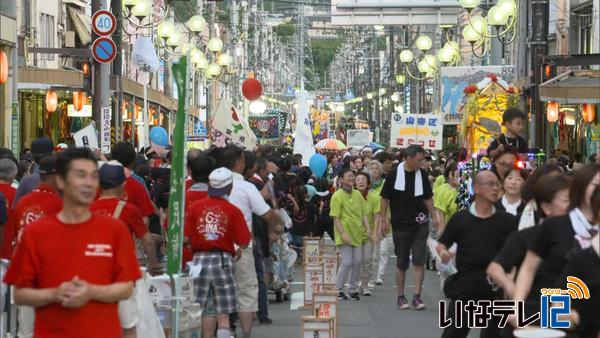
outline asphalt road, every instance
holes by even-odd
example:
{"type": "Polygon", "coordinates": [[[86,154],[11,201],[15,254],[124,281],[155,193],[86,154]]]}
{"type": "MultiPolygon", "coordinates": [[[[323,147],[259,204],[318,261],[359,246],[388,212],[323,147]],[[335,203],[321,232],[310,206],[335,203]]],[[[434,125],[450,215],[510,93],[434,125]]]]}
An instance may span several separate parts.
{"type": "MultiPolygon", "coordinates": [[[[438,303],[443,297],[440,287],[439,277],[436,272],[427,271],[422,296],[427,308],[421,311],[412,310],[397,310],[396,305],[397,294],[394,281],[395,258],[391,258],[386,271],[384,285],[376,287],[371,297],[362,296],[360,301],[340,300],[339,307],[339,318],[340,322],[338,338],[427,338],[440,337],[442,331],[438,326],[438,303]]],[[[259,325],[255,326],[252,337],[261,338],[290,338],[301,337],[301,317],[311,315],[310,310],[290,310],[290,301],[279,303],[274,303],[274,296],[270,295],[269,317],[274,321],[272,325],[259,325]]],[[[414,281],[411,268],[408,271],[406,297],[412,299],[414,281]]],[[[300,291],[303,287],[299,278],[293,286],[294,291],[300,291]]],[[[472,332],[470,336],[476,335],[472,332]]]]}

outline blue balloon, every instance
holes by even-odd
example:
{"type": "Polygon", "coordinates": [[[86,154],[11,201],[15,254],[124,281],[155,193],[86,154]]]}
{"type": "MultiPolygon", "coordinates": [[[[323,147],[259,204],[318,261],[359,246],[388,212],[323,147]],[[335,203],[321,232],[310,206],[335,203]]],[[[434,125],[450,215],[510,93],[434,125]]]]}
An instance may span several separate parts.
{"type": "Polygon", "coordinates": [[[154,126],[150,131],[150,135],[149,136],[151,141],[155,144],[160,146],[165,147],[168,145],[168,134],[166,130],[162,127],[158,126],[154,126]]]}
{"type": "Polygon", "coordinates": [[[310,158],[309,162],[309,166],[311,170],[316,176],[321,177],[325,174],[327,167],[327,160],[323,155],[319,154],[315,154],[310,158]]]}

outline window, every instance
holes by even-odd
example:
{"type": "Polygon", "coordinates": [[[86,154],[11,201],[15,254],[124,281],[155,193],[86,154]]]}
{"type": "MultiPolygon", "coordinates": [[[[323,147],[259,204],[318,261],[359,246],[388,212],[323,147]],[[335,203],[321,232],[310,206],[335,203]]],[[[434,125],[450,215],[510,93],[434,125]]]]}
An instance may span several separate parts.
{"type": "Polygon", "coordinates": [[[592,54],[592,31],[593,19],[592,10],[590,10],[583,12],[579,14],[579,38],[580,36],[579,45],[579,50],[580,54],[592,54]]]}
{"type": "MultiPolygon", "coordinates": [[[[54,16],[42,13],[40,17],[39,33],[39,41],[40,47],[54,48],[55,46],[54,18],[54,16]]],[[[42,60],[54,60],[55,56],[54,54],[42,54],[41,57],[42,60]]]]}

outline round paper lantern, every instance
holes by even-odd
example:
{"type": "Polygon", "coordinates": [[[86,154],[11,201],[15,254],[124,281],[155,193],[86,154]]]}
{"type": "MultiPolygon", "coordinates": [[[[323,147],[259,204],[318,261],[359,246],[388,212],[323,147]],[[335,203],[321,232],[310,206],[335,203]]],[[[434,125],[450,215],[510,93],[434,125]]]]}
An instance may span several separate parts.
{"type": "Polygon", "coordinates": [[[583,120],[587,123],[591,123],[595,121],[596,116],[595,111],[595,106],[592,104],[583,104],[582,109],[583,120]]]}
{"type": "Polygon", "coordinates": [[[80,111],[83,107],[84,101],[84,97],[85,93],[80,91],[74,91],[73,94],[73,102],[74,108],[76,111],[80,111]]]}
{"type": "Polygon", "coordinates": [[[550,123],[554,123],[559,120],[558,119],[559,115],[558,103],[556,102],[548,102],[547,105],[547,121],[550,123]]]}
{"type": "Polygon", "coordinates": [[[53,90],[48,90],[46,93],[45,102],[45,104],[46,110],[50,113],[56,112],[58,101],[57,93],[53,90]]]}
{"type": "Polygon", "coordinates": [[[244,97],[250,101],[254,101],[260,98],[263,92],[263,88],[261,83],[260,82],[260,81],[255,78],[249,78],[244,81],[242,85],[242,93],[244,97]]]}
{"type": "Polygon", "coordinates": [[[0,51],[0,84],[2,84],[6,82],[8,78],[8,69],[9,71],[8,62],[8,58],[5,52],[4,51],[0,51]]]}

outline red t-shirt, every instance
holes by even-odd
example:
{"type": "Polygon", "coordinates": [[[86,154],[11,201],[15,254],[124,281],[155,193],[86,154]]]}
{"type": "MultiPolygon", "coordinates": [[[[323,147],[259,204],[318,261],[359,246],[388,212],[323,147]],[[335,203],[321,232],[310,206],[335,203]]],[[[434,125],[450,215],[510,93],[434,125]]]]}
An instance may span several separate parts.
{"type": "Polygon", "coordinates": [[[151,216],[154,212],[154,208],[149,195],[145,187],[139,182],[135,178],[131,177],[126,178],[124,189],[125,191],[121,199],[132,204],[138,208],[143,217],[151,216]]]}
{"type": "Polygon", "coordinates": [[[11,186],[11,184],[4,183],[0,183],[0,192],[4,197],[6,201],[7,210],[13,209],[12,208],[12,206],[14,198],[16,193],[16,189],[11,186]]]}
{"type": "Polygon", "coordinates": [[[192,179],[188,177],[187,179],[186,177],[185,184],[185,190],[188,191],[189,189],[194,183],[193,179],[192,179]]]}
{"type": "MultiPolygon", "coordinates": [[[[124,222],[128,227],[130,231],[136,238],[140,238],[148,232],[148,228],[144,223],[142,215],[136,207],[129,203],[125,203],[123,208],[118,218],[120,220],[124,222]]],[[[113,217],[113,213],[114,213],[120,200],[116,198],[101,198],[92,203],[90,210],[95,214],[101,215],[109,217],[113,217]]]]}
{"type": "Polygon", "coordinates": [[[4,196],[6,203],[6,209],[8,213],[8,221],[3,227],[3,241],[0,245],[0,257],[8,259],[12,254],[12,246],[10,242],[12,238],[10,234],[11,230],[10,222],[13,216],[12,213],[12,204],[16,193],[16,189],[9,184],[4,183],[0,183],[0,193],[4,196]]]}
{"type": "MultiPolygon", "coordinates": [[[[123,222],[105,216],[93,215],[87,222],[76,224],[64,224],[55,216],[45,218],[28,226],[4,279],[5,283],[20,287],[26,287],[38,289],[58,287],[62,282],[69,281],[76,277],[89,283],[99,285],[107,285],[118,282],[136,281],[141,275],[130,234],[123,222]]],[[[122,332],[117,311],[118,303],[107,303],[91,301],[79,309],[66,308],[56,303],[36,309],[35,326],[34,333],[35,337],[50,337],[54,338],[81,337],[91,338],[122,337],[122,332]]]]}
{"type": "Polygon", "coordinates": [[[186,218],[184,230],[184,234],[189,240],[192,252],[204,252],[217,249],[229,252],[235,255],[234,243],[240,246],[244,246],[248,244],[252,238],[242,213],[238,208],[223,198],[209,197],[192,204],[186,214],[186,218]]]}
{"type": "Polygon", "coordinates": [[[197,201],[208,197],[208,185],[203,183],[197,183],[192,185],[186,190],[185,199],[185,210],[187,211],[189,207],[192,204],[197,201]]]}
{"type": "Polygon", "coordinates": [[[10,248],[10,243],[14,243],[19,244],[23,232],[27,226],[45,217],[57,214],[62,208],[63,201],[59,194],[48,184],[41,183],[30,193],[21,198],[18,202],[11,216],[10,229],[8,233],[8,244],[10,248]]]}

